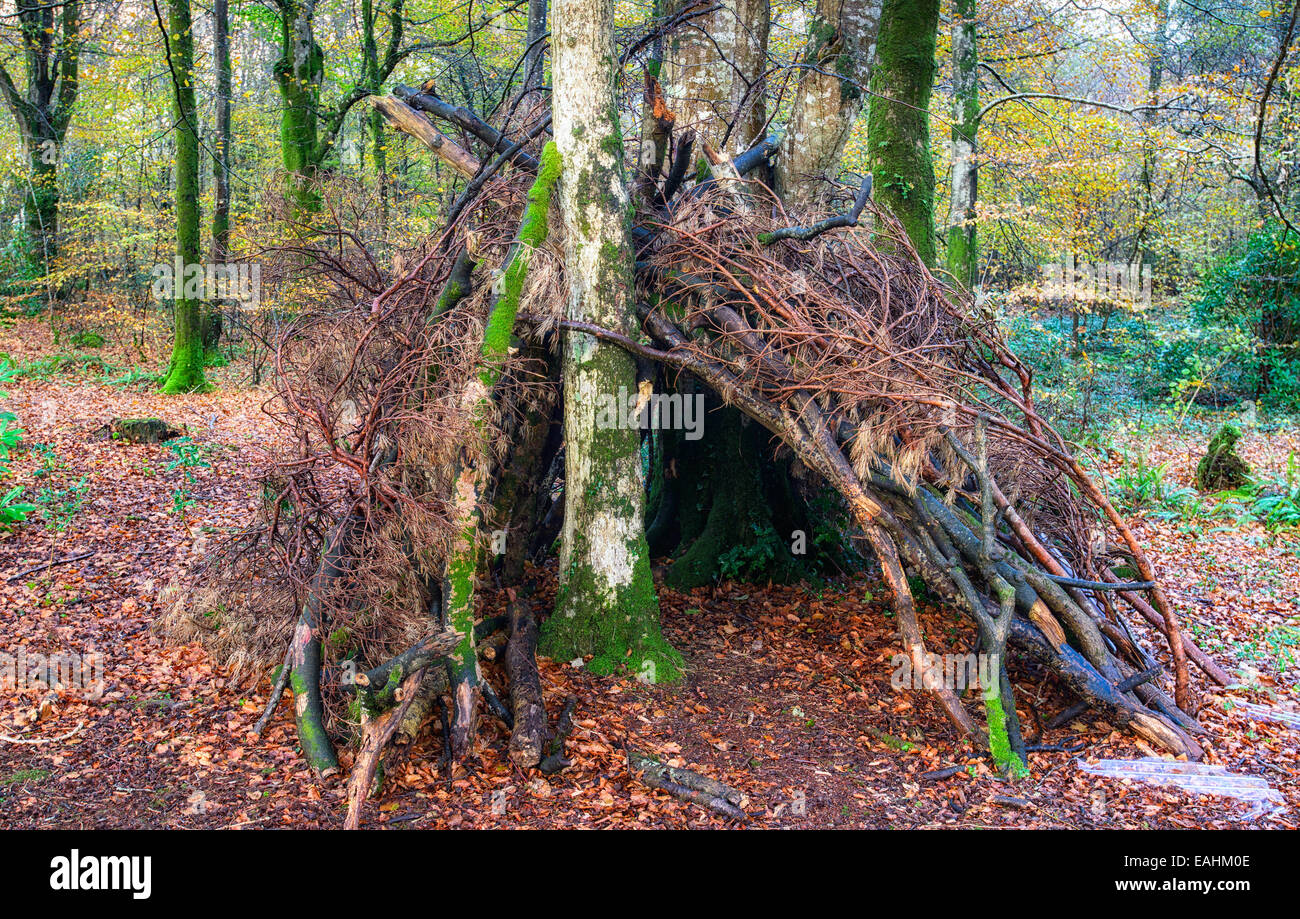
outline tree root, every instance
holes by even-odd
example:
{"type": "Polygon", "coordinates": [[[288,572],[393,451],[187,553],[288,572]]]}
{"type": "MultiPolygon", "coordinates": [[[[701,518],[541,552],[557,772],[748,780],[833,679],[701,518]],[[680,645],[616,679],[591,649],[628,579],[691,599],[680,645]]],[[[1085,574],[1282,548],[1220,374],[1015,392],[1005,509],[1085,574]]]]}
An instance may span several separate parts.
{"type": "Polygon", "coordinates": [[[557,720],[555,729],[548,745],[546,754],[538,765],[539,771],[548,775],[557,773],[573,764],[564,755],[564,743],[573,728],[573,716],[577,703],[576,697],[569,696],[557,720]]]}

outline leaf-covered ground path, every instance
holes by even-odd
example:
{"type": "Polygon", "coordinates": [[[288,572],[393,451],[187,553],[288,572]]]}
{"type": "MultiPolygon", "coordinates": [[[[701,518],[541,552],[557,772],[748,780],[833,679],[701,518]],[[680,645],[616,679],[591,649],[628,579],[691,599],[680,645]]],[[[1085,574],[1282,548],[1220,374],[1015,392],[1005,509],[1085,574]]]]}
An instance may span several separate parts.
{"type": "MultiPolygon", "coordinates": [[[[257,502],[251,472],[275,437],[258,393],[238,387],[233,374],[217,370],[215,393],[180,398],[96,382],[19,381],[5,404],[27,430],[26,445],[13,459],[13,479],[52,510],[0,538],[0,652],[100,651],[105,657],[107,688],[98,701],[36,687],[0,700],[0,735],[0,750],[0,825],[18,827],[161,827],[340,826],[345,806],[342,782],[315,782],[298,754],[287,704],[260,741],[250,737],[270,686],[234,686],[197,646],[169,647],[151,632],[167,584],[214,534],[245,523],[257,502]],[[167,446],[131,446],[90,438],[97,427],[112,417],[158,416],[186,428],[210,467],[196,469],[189,508],[179,516],[174,497],[185,479],[167,446]],[[89,552],[85,559],[14,578],[35,565],[89,552]]],[[[1079,773],[1075,753],[1032,753],[1030,780],[1011,785],[998,781],[922,694],[891,688],[894,629],[880,584],[860,580],[820,588],[726,585],[685,595],[663,591],[665,632],[692,665],[686,683],[669,688],[595,677],[567,663],[540,662],[551,717],[571,694],[579,698],[568,769],[548,779],[521,774],[508,763],[505,731],[485,714],[481,752],[449,777],[439,762],[440,740],[430,735],[364,816],[369,826],[707,826],[722,819],[643,786],[626,771],[624,743],[708,774],[745,792],[752,825],[767,827],[937,827],[941,826],[1146,827],[1242,826],[1246,804],[1124,784],[1079,773]]],[[[1285,794],[1288,807],[1252,824],[1293,827],[1300,802],[1300,730],[1248,720],[1232,700],[1297,709],[1297,663],[1285,643],[1300,625],[1300,546],[1295,534],[1270,535],[1253,523],[1191,528],[1152,518],[1139,525],[1187,623],[1233,672],[1245,664],[1243,688],[1204,696],[1201,721],[1210,729],[1209,758],[1235,772],[1261,776],[1285,794]]],[[[1150,755],[1138,742],[1088,714],[1041,739],[1051,745],[1087,740],[1087,757],[1128,758],[1150,755]]],[[[1070,701],[1015,667],[1023,718],[1032,727],[1031,703],[1046,721],[1070,701]]],[[[925,625],[935,651],[964,650],[969,639],[952,613],[928,607],[925,625]]],[[[0,337],[0,349],[23,361],[41,349],[41,327],[21,326],[0,337]]],[[[1287,454],[1274,438],[1256,443],[1246,435],[1246,456],[1277,473],[1287,454]]],[[[1194,450],[1191,442],[1154,444],[1171,458],[1194,450]]],[[[486,674],[503,689],[501,671],[489,663],[486,674]]],[[[540,602],[548,602],[554,583],[544,577],[540,602]]]]}

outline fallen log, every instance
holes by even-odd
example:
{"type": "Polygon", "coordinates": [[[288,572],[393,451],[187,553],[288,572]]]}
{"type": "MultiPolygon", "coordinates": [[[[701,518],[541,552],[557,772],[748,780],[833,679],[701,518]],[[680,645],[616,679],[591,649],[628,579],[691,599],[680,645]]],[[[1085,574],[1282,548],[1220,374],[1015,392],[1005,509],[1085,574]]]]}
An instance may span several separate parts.
{"type": "Polygon", "coordinates": [[[356,762],[349,777],[347,794],[348,808],[343,827],[347,831],[359,828],[361,810],[365,800],[370,796],[375,777],[383,751],[401,724],[407,711],[417,697],[417,690],[424,675],[424,669],[419,669],[409,674],[402,682],[398,695],[400,702],[396,707],[376,715],[363,712],[362,726],[363,740],[356,762]]]}
{"type": "Polygon", "coordinates": [[[699,805],[727,818],[743,822],[749,817],[739,806],[745,798],[738,790],[688,769],[666,765],[654,757],[629,748],[627,752],[629,769],[650,787],[663,791],[681,799],[699,805]]]}
{"type": "Polygon", "coordinates": [[[409,648],[369,670],[356,674],[350,684],[344,686],[344,691],[357,693],[361,695],[363,709],[373,712],[383,711],[395,703],[397,689],[411,673],[445,663],[447,657],[461,642],[464,636],[453,630],[445,630],[426,637],[409,648]]]}
{"type": "Polygon", "coordinates": [[[508,676],[514,723],[510,741],[510,759],[521,768],[531,768],[541,761],[546,721],[541,685],[536,662],[537,624],[529,604],[522,600],[515,600],[509,604],[510,637],[505,656],[505,667],[508,676]]]}
{"type": "Polygon", "coordinates": [[[471,154],[438,131],[428,119],[409,105],[397,98],[389,96],[371,96],[370,100],[372,105],[379,110],[386,120],[397,129],[423,142],[429,149],[461,175],[471,179],[482,168],[482,164],[471,154]]]}
{"type": "Polygon", "coordinates": [[[26,569],[8,577],[7,582],[12,583],[30,575],[54,567],[89,558],[96,554],[95,549],[75,555],[57,559],[26,569]]]}

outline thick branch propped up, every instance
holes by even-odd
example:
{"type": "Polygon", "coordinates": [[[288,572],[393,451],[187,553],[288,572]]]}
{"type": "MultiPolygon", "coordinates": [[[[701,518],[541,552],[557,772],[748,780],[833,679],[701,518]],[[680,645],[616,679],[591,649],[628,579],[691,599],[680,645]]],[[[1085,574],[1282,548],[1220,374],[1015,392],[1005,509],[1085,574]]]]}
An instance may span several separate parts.
{"type": "Polygon", "coordinates": [[[461,175],[467,178],[475,176],[481,168],[481,164],[474,156],[441,133],[426,117],[399,99],[389,96],[372,96],[371,103],[393,127],[422,141],[429,149],[461,175]]]}

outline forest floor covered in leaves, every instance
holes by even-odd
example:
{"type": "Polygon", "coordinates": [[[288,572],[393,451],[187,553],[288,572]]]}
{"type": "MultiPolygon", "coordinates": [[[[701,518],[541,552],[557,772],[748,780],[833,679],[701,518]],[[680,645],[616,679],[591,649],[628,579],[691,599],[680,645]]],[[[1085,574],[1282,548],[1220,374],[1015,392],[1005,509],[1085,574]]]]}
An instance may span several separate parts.
{"type": "MultiPolygon", "coordinates": [[[[1300,710],[1300,530],[1267,531],[1255,520],[1205,519],[1140,513],[1136,524],[1183,620],[1206,649],[1240,679],[1240,687],[1212,692],[1198,672],[1207,759],[1237,773],[1263,777],[1286,798],[1286,806],[1260,818],[1244,803],[1098,778],[1079,771],[1078,760],[1154,756],[1141,742],[1086,713],[1040,741],[1082,750],[1031,753],[1029,780],[1000,782],[922,693],[891,688],[897,641],[883,586],[865,578],[817,586],[722,585],[685,594],[662,590],[664,632],[688,660],[688,678],[676,686],[646,686],[631,679],[597,678],[571,663],[540,661],[547,706],[553,718],[570,695],[578,698],[568,769],[548,778],[522,774],[509,763],[504,728],[485,713],[479,754],[450,774],[440,760],[441,739],[431,731],[364,814],[362,825],[404,827],[691,827],[724,825],[722,818],[643,786],[627,769],[625,745],[725,781],[743,792],[751,827],[1296,827],[1300,799],[1300,728],[1250,719],[1236,701],[1300,710]]],[[[83,365],[9,383],[6,405],[27,431],[6,486],[21,485],[42,510],[0,538],[0,652],[98,652],[104,655],[106,690],[98,700],[36,687],[0,698],[0,826],[13,827],[339,827],[346,807],[343,781],[317,782],[297,753],[290,706],[283,703],[262,739],[250,736],[271,687],[236,685],[196,646],[169,646],[149,629],[166,603],[159,595],[212,538],[246,523],[260,499],[253,476],[277,434],[260,407],[268,393],[242,386],[238,367],[214,370],[214,393],[163,398],[147,382],[114,383],[83,365]],[[148,416],[183,426],[206,466],[178,466],[168,445],[129,445],[92,437],[110,418],[148,416]],[[74,556],[84,557],[37,571],[30,569],[74,556]]],[[[1140,445],[1187,485],[1208,423],[1143,432],[1140,445]]],[[[1035,671],[1013,660],[1021,715],[1030,734],[1072,701],[1035,671]]],[[[1244,436],[1241,452],[1261,471],[1283,476],[1290,453],[1300,453],[1300,430],[1244,436]]],[[[0,348],[20,367],[55,352],[44,325],[21,323],[0,334],[0,348]]],[[[923,606],[932,651],[965,651],[971,635],[953,611],[923,606]]],[[[553,573],[541,573],[541,608],[554,594],[553,573]]],[[[490,662],[485,673],[502,690],[504,675],[490,662]]],[[[487,613],[505,605],[501,596],[486,594],[487,613]]],[[[1101,461],[1118,469],[1118,453],[1101,461]]]]}

